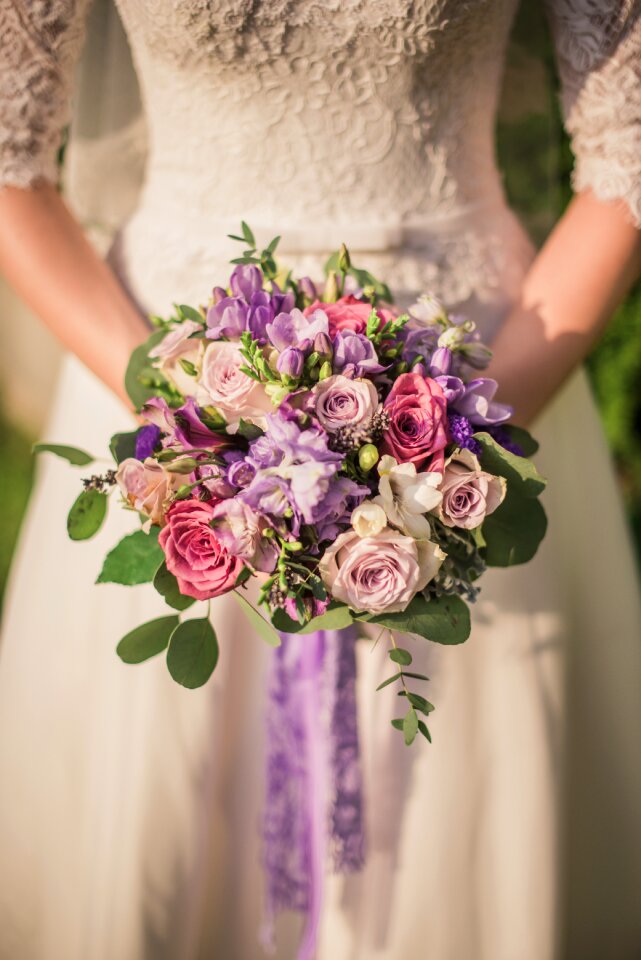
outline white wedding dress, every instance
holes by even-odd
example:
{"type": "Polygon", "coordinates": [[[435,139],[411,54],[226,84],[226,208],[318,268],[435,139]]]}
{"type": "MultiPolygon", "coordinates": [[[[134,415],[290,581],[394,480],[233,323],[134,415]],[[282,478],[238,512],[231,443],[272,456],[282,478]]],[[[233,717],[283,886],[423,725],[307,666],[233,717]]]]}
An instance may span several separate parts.
{"type": "MultiPolygon", "coordinates": [[[[584,376],[576,374],[537,423],[549,535],[533,563],[486,574],[469,642],[456,649],[409,641],[431,678],[433,744],[406,749],[389,723],[397,705],[392,688],[373,692],[388,670],[384,645],[358,644],[358,687],[368,853],[362,874],[328,877],[318,960],[606,960],[633,960],[641,955],[641,614],[633,558],[608,453],[584,376]]],[[[263,241],[282,233],[281,256],[297,271],[318,276],[327,251],[346,241],[355,259],[389,282],[402,304],[427,288],[475,319],[490,338],[515,300],[534,250],[505,202],[493,149],[496,100],[516,0],[217,0],[118,0],[142,91],[148,147],[144,182],[134,214],[117,236],[109,258],[140,307],[163,314],[174,301],[199,303],[226,277],[236,246],[224,237],[244,217],[263,241]]],[[[78,544],[66,538],[65,515],[84,473],[52,458],[42,462],[10,582],[0,660],[0,957],[7,960],[252,960],[264,956],[259,940],[262,882],[258,825],[262,794],[262,706],[269,651],[250,630],[231,596],[211,604],[222,656],[212,682],[196,692],[174,685],[161,658],[136,667],[123,665],[113,649],[125,631],[167,610],[150,586],[93,585],[104,552],[132,527],[132,517],[115,508],[96,540],[78,544]]],[[[549,6],[563,85],[566,120],[577,158],[574,183],[606,200],[623,197],[641,227],[641,22],[639,1],[551,0],[549,6]]],[[[85,28],[86,0],[0,0],[0,182],[27,187],[40,177],[51,178],[85,28]]],[[[66,360],[45,437],[104,455],[110,434],[131,427],[128,413],[75,358],[66,360]]],[[[300,927],[296,917],[278,925],[278,959],[294,960],[300,927]]]]}

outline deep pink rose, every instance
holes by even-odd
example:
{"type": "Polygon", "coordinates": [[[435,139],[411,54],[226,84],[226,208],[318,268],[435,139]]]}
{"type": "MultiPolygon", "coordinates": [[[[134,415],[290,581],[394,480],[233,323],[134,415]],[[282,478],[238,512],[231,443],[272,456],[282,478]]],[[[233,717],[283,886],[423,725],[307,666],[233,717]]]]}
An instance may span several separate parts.
{"type": "Polygon", "coordinates": [[[166,516],[167,523],[159,535],[159,542],[165,554],[167,568],[177,579],[181,593],[199,600],[206,600],[220,595],[232,589],[244,565],[240,559],[229,554],[216,537],[214,529],[210,525],[214,508],[211,503],[193,499],[175,502],[166,516]]]}
{"type": "Polygon", "coordinates": [[[407,373],[399,376],[383,405],[390,417],[390,424],[384,435],[382,451],[393,456],[400,462],[413,462],[419,468],[433,472],[442,472],[444,465],[444,449],[447,443],[446,399],[440,386],[436,381],[416,373],[407,373]]]}
{"type": "MultiPolygon", "coordinates": [[[[348,330],[358,333],[365,333],[367,322],[372,310],[371,304],[357,299],[352,295],[347,295],[332,303],[327,303],[316,300],[302,312],[307,316],[317,309],[322,309],[328,317],[330,337],[334,337],[337,332],[348,330]]],[[[389,310],[382,308],[377,308],[377,314],[382,324],[394,318],[394,314],[389,310]]]]}

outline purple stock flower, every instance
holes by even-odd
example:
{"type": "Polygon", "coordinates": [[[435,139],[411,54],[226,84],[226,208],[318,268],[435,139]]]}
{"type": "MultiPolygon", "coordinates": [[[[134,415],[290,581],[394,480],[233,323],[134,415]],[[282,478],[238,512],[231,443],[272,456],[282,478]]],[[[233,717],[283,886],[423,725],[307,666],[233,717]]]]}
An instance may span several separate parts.
{"type": "Polygon", "coordinates": [[[514,441],[506,429],[502,425],[488,427],[487,431],[497,443],[509,452],[521,457],[525,456],[523,450],[519,444],[514,441]]]}
{"type": "Polygon", "coordinates": [[[497,381],[489,378],[477,378],[468,382],[462,395],[456,399],[453,405],[456,412],[468,418],[472,424],[483,426],[500,424],[511,418],[513,411],[511,407],[494,401],[493,399],[498,387],[497,381]]]}
{"type": "Polygon", "coordinates": [[[333,364],[335,370],[349,377],[361,377],[383,372],[388,367],[380,365],[373,343],[365,335],[349,330],[337,332],[333,340],[334,352],[333,364]]]}
{"type": "Polygon", "coordinates": [[[470,450],[474,454],[479,455],[482,451],[481,445],[473,436],[474,430],[470,422],[466,417],[453,413],[448,413],[448,434],[452,441],[459,447],[470,450]]]}
{"type": "Polygon", "coordinates": [[[247,328],[249,313],[248,304],[242,299],[238,297],[226,297],[209,307],[206,320],[208,329],[205,337],[212,339],[218,339],[224,337],[237,339],[247,328]]]}
{"type": "Polygon", "coordinates": [[[137,433],[135,443],[135,459],[142,461],[151,456],[159,443],[161,435],[160,427],[155,424],[151,423],[141,427],[137,433]]]}
{"type": "Polygon", "coordinates": [[[329,334],[329,324],[327,316],[321,309],[316,310],[307,318],[300,309],[294,308],[288,313],[282,312],[277,315],[272,323],[267,325],[266,331],[270,341],[277,350],[282,351],[289,346],[294,346],[305,351],[309,350],[315,337],[319,333],[329,334]]]}

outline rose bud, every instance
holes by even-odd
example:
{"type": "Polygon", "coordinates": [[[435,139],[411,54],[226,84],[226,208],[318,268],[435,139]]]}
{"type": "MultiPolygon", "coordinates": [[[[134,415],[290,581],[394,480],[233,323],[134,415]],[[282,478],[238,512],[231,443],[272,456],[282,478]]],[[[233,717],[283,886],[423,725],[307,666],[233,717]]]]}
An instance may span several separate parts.
{"type": "Polygon", "coordinates": [[[429,375],[434,378],[441,376],[448,376],[450,372],[452,361],[452,352],[446,347],[438,347],[433,353],[430,364],[429,375]]]}
{"type": "Polygon", "coordinates": [[[284,376],[290,377],[297,380],[301,375],[303,371],[305,357],[302,351],[294,347],[288,347],[278,356],[277,367],[278,371],[284,376]]]}

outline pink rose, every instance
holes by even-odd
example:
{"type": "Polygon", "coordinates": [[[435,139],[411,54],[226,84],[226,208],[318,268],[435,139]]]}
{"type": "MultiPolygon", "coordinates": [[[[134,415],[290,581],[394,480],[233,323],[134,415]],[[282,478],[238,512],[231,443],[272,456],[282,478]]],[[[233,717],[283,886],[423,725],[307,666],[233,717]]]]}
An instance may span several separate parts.
{"type": "Polygon", "coordinates": [[[240,368],[247,363],[240,351],[239,343],[224,341],[213,341],[206,349],[202,363],[202,372],[198,382],[200,391],[199,398],[205,406],[211,404],[225,416],[229,432],[235,432],[241,418],[263,425],[266,414],[273,411],[273,406],[265,390],[264,386],[248,376],[240,368]]]}
{"type": "Polygon", "coordinates": [[[384,407],[390,418],[389,426],[384,435],[382,451],[395,457],[398,462],[411,462],[432,472],[442,472],[444,461],[444,449],[447,444],[447,403],[442,389],[436,381],[416,373],[407,373],[399,376],[385,402],[384,407]]]}
{"type": "Polygon", "coordinates": [[[192,499],[174,502],[167,515],[167,525],[160,531],[159,542],[165,554],[167,568],[176,577],[181,593],[199,600],[205,600],[221,595],[234,587],[244,564],[239,558],[231,556],[217,538],[211,524],[214,508],[212,503],[192,499]]]}
{"type": "Polygon", "coordinates": [[[505,497],[506,485],[504,478],[492,475],[482,470],[476,456],[469,450],[461,449],[445,463],[443,480],[441,485],[442,499],[438,512],[441,520],[446,526],[473,529],[481,525],[487,515],[492,513],[500,504],[505,497]]]}
{"type": "MultiPolygon", "coordinates": [[[[372,310],[372,304],[364,302],[351,295],[342,297],[334,303],[326,303],[316,300],[303,311],[306,316],[311,314],[317,309],[322,309],[328,317],[330,336],[334,336],[337,332],[348,330],[360,333],[365,333],[367,322],[372,310]]],[[[394,318],[394,313],[387,309],[377,307],[377,314],[382,324],[394,318]]]]}
{"type": "Polygon", "coordinates": [[[170,497],[185,481],[181,475],[168,473],[154,458],[149,457],[142,462],[134,458],[127,458],[119,464],[116,474],[116,480],[122,493],[132,507],[148,516],[152,524],[163,525],[165,517],[165,509],[170,497]]]}
{"type": "Polygon", "coordinates": [[[356,427],[363,426],[369,422],[378,407],[378,396],[376,388],[371,381],[363,379],[351,379],[338,374],[321,381],[313,388],[312,393],[316,416],[325,430],[331,433],[346,427],[356,427]]]}
{"type": "Polygon", "coordinates": [[[416,594],[435,576],[445,556],[439,546],[428,540],[417,540],[386,527],[377,535],[361,537],[353,530],[341,534],[323,556],[319,564],[319,571],[324,583],[335,599],[344,602],[353,610],[377,613],[403,611],[416,594]]]}

